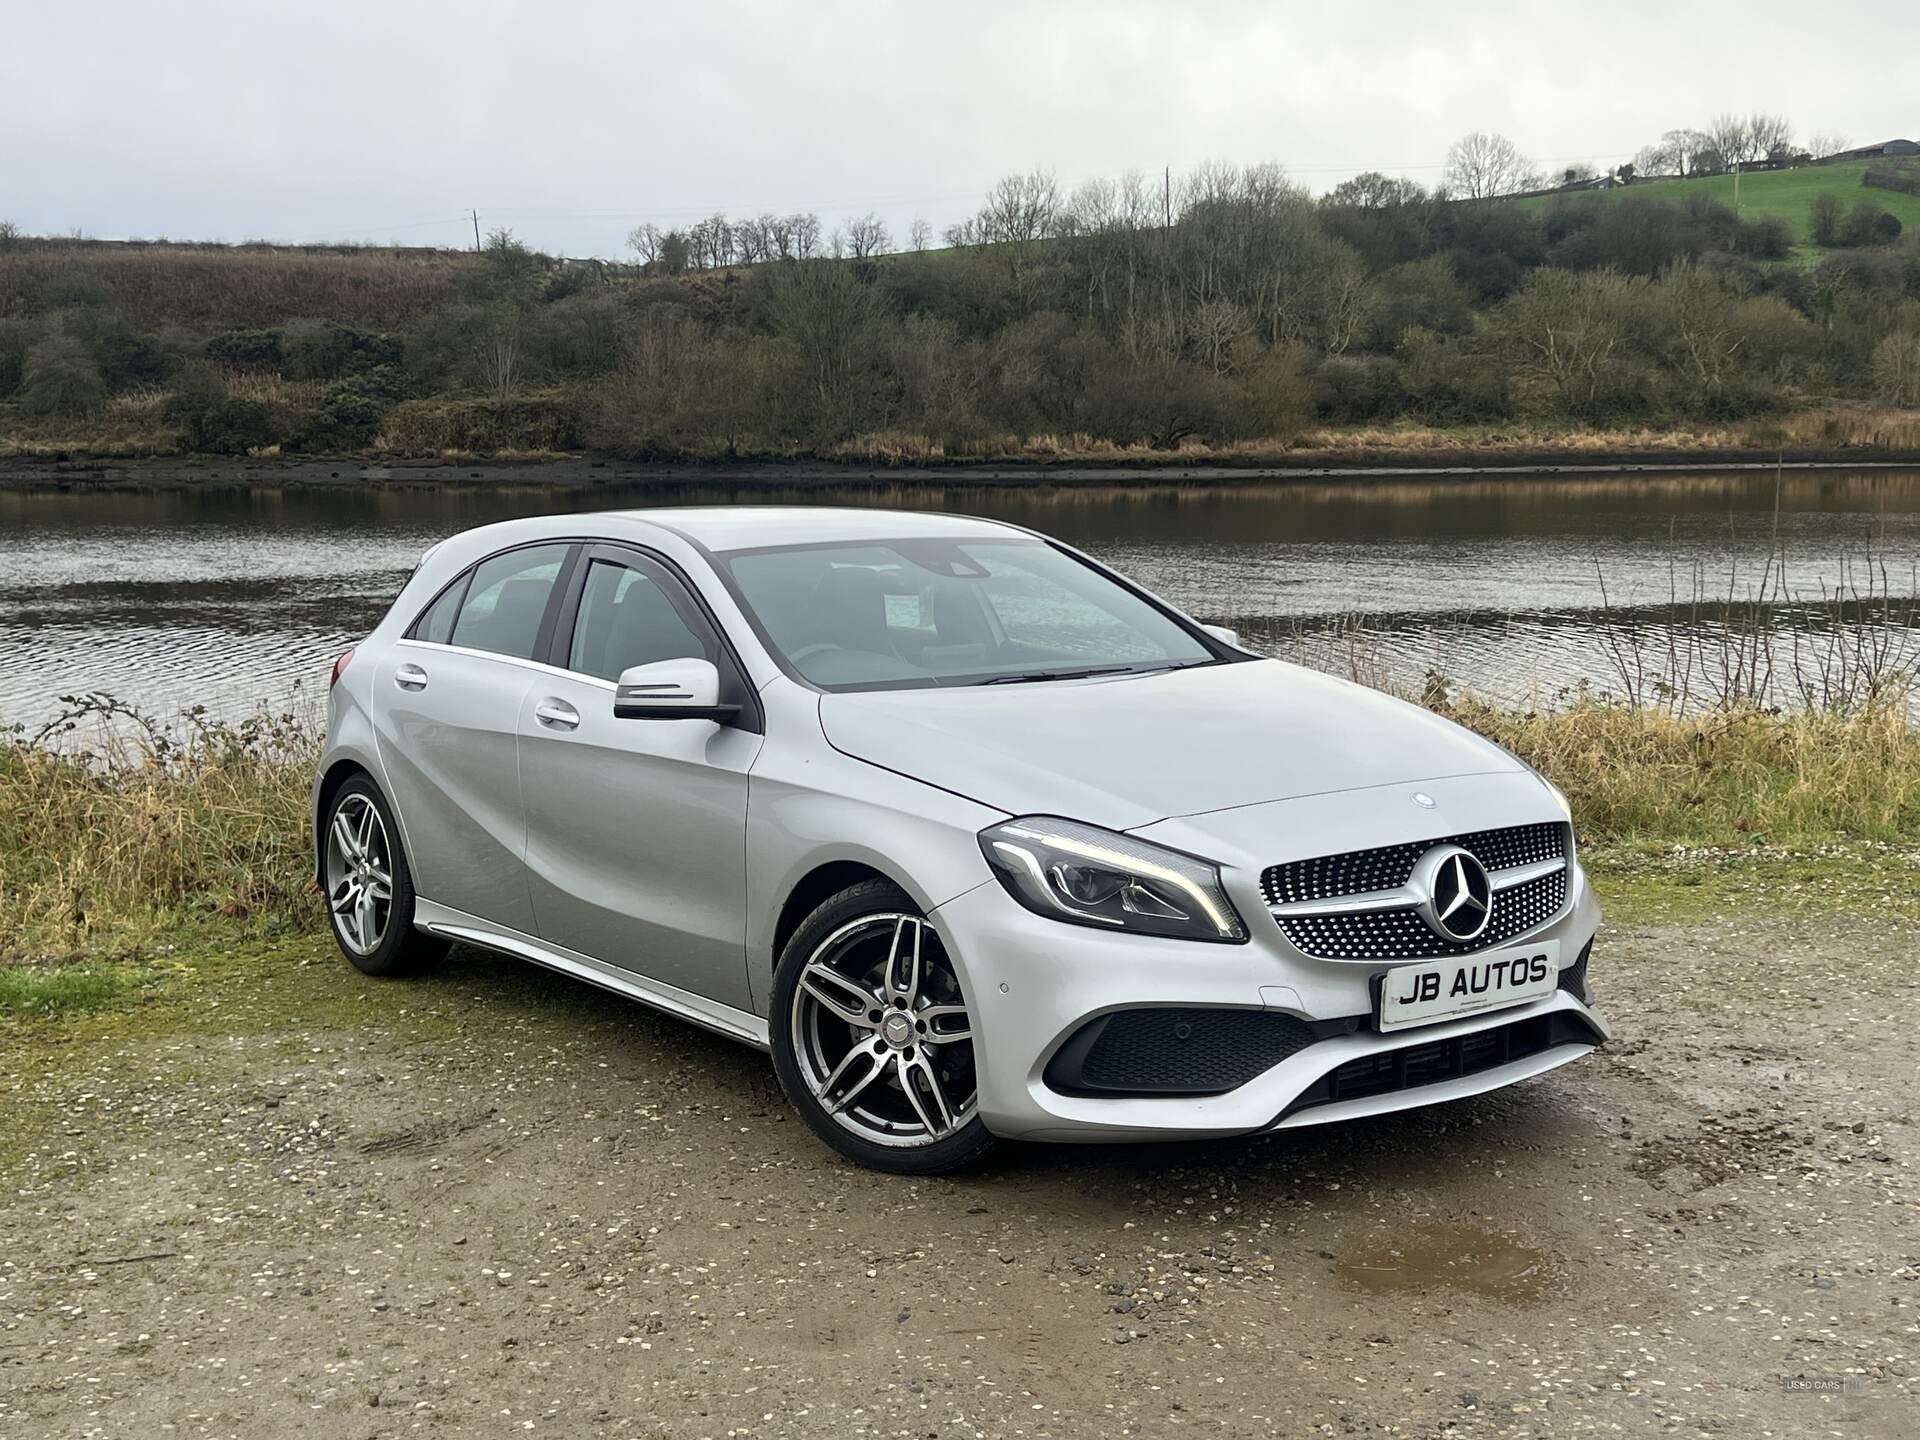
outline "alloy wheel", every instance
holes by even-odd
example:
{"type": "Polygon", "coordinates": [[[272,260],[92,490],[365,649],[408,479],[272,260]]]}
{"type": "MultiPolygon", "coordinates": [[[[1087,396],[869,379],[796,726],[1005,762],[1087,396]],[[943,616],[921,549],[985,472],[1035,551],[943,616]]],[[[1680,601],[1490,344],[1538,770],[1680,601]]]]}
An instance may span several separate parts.
{"type": "Polygon", "coordinates": [[[898,1147],[929,1145],[952,1134],[973,1117],[976,1091],[972,1027],[959,985],[936,932],[921,917],[897,912],[863,916],[833,930],[808,958],[798,980],[791,1015],[793,1049],[802,1077],[823,1111],[838,1124],[869,1142],[898,1147]]]}
{"type": "Polygon", "coordinates": [[[327,897],[332,920],[341,942],[357,955],[367,956],[379,947],[391,920],[393,891],[391,848],[386,828],[376,805],[364,794],[350,793],[338,804],[328,828],[326,856],[327,897]]]}

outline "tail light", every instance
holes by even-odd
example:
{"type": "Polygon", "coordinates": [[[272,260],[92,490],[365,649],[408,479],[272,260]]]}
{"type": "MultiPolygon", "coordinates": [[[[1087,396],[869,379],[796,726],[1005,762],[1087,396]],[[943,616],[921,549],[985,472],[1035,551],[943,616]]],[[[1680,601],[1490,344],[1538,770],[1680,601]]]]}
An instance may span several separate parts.
{"type": "Polygon", "coordinates": [[[350,648],[340,655],[333,665],[329,681],[329,691],[336,685],[353,657],[354,650],[350,648]]]}

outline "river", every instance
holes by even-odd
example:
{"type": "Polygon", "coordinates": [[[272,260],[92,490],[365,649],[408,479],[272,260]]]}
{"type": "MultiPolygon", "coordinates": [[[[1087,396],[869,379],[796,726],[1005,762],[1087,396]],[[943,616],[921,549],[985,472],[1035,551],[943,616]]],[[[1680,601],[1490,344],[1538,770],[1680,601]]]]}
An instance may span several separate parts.
{"type": "Polygon", "coordinates": [[[165,718],[193,705],[229,717],[261,705],[316,710],[332,658],[375,623],[426,546],[463,527],[535,512],[738,502],[923,508],[989,516],[1051,533],[1118,567],[1204,619],[1238,626],[1249,645],[1384,683],[1417,687],[1432,673],[1506,702],[1558,704],[1580,686],[1652,694],[1664,678],[1707,693],[1761,650],[1769,694],[1790,701],[1807,673],[1832,669],[1834,649],[1895,659],[1920,652],[1920,471],[1835,471],[1683,476],[1525,476],[1232,485],[972,486],[924,482],[781,487],[758,468],[748,489],[716,478],[687,486],[202,486],[180,490],[0,491],[0,721],[35,729],[62,708],[59,696],[102,691],[165,718]]]}

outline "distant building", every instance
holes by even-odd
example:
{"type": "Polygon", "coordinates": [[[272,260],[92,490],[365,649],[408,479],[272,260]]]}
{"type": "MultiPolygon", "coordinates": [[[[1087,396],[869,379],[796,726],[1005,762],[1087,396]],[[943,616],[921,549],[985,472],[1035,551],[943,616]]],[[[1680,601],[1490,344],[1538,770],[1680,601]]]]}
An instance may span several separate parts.
{"type": "Polygon", "coordinates": [[[1895,139],[1884,142],[1848,149],[1826,157],[1827,161],[1850,161],[1902,156],[1920,156],[1920,143],[1910,139],[1895,139]]]}

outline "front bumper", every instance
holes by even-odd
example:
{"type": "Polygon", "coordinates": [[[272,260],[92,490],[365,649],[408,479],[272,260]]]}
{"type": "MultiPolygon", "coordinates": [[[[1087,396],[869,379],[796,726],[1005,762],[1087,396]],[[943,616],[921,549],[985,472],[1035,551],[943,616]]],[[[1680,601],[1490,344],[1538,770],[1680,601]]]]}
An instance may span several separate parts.
{"type": "MultiPolygon", "coordinates": [[[[1531,1003],[1384,1035],[1369,1026],[1316,1041],[1224,1094],[1108,1096],[1068,1093],[1047,1083],[1048,1063],[1087,1021],[1109,1012],[1144,1007],[1196,1007],[1278,1011],[1314,1022],[1369,1014],[1372,980],[1385,966],[1311,959],[1292,949],[1265,911],[1247,916],[1253,939],[1242,945],[1209,944],[1099,931],[1060,923],[1026,911],[992,881],[937,908],[932,917],[959,969],[974,1023],[980,1114],[991,1132],[1011,1138],[1063,1141],[1116,1141],[1240,1135],[1383,1113],[1492,1090],[1588,1054],[1610,1031],[1599,1011],[1565,988],[1531,1003]],[[1352,1062],[1534,1020],[1550,1021],[1555,1044],[1469,1073],[1346,1099],[1322,1080],[1352,1062]]],[[[1568,906],[1556,920],[1525,938],[1559,940],[1563,975],[1592,940],[1601,917],[1584,877],[1576,866],[1568,906]]]]}

